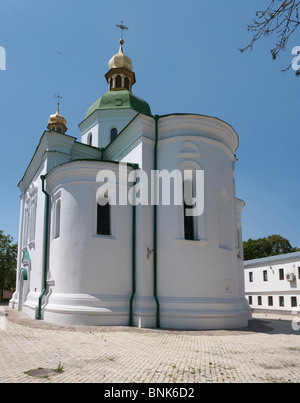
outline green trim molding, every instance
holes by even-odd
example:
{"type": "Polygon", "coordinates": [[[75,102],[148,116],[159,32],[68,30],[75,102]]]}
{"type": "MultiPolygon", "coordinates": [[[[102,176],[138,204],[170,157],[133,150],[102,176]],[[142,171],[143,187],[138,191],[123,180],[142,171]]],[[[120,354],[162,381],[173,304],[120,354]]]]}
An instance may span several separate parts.
{"type": "Polygon", "coordinates": [[[154,276],[154,289],[153,289],[156,306],[156,327],[160,329],[160,303],[158,297],[158,290],[157,255],[157,225],[158,221],[157,210],[157,194],[156,192],[158,180],[157,174],[158,162],[158,125],[160,117],[159,115],[154,115],[155,123],[155,134],[154,157],[154,167],[155,177],[154,175],[155,183],[154,187],[155,191],[154,217],[154,240],[153,238],[154,248],[153,270],[154,276]]]}
{"type": "Polygon", "coordinates": [[[43,289],[41,294],[39,297],[38,311],[36,320],[41,320],[42,318],[42,300],[47,290],[47,284],[48,262],[48,253],[49,247],[48,243],[49,235],[49,228],[50,206],[50,195],[46,192],[45,187],[46,176],[43,175],[39,178],[41,178],[42,184],[42,191],[45,195],[45,213],[44,236],[44,248],[43,271],[43,289]]]}
{"type": "Polygon", "coordinates": [[[23,268],[22,270],[23,276],[23,280],[26,281],[28,280],[28,272],[26,268],[23,268]]]}

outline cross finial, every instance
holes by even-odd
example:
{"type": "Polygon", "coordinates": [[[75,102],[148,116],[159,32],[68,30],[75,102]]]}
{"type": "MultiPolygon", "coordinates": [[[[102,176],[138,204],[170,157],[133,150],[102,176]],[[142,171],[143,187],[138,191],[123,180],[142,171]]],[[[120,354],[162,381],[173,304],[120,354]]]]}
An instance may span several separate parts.
{"type": "Polygon", "coordinates": [[[59,93],[57,94],[53,97],[57,98],[58,102],[57,103],[57,111],[59,114],[59,109],[60,101],[62,98],[59,93]]]}
{"type": "Polygon", "coordinates": [[[128,30],[129,28],[124,25],[124,21],[122,21],[120,25],[116,25],[116,27],[121,29],[121,40],[123,40],[123,34],[124,30],[128,30]]]}

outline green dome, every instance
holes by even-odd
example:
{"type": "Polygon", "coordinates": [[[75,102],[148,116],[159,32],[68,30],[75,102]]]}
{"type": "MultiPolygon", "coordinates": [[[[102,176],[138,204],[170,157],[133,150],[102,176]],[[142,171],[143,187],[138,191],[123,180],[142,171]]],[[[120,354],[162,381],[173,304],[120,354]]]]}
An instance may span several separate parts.
{"type": "Polygon", "coordinates": [[[119,91],[111,91],[106,93],[91,106],[87,111],[86,118],[91,115],[94,111],[98,110],[117,109],[125,109],[130,108],[142,114],[151,115],[151,111],[150,107],[147,102],[138,97],[134,95],[130,92],[125,90],[119,91]]]}

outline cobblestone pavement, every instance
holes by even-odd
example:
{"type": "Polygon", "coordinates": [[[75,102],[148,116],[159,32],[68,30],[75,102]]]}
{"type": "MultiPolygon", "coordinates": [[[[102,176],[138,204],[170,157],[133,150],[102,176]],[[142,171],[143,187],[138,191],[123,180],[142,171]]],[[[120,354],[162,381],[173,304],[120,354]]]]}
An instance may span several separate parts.
{"type": "Polygon", "coordinates": [[[230,331],[175,331],[128,328],[91,328],[68,327],[49,325],[42,321],[33,321],[20,312],[13,311],[7,307],[0,307],[0,383],[7,383],[177,383],[289,383],[300,383],[300,331],[292,328],[292,321],[296,317],[285,317],[280,320],[277,316],[259,314],[255,316],[246,329],[230,331]],[[28,376],[27,371],[41,368],[48,369],[57,369],[59,365],[63,366],[63,372],[44,378],[28,376]]]}

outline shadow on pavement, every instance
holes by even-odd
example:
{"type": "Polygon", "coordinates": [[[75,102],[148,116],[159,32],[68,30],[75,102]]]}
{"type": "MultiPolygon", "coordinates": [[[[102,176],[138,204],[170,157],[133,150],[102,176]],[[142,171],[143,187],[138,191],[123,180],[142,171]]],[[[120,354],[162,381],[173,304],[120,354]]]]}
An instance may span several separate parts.
{"type": "Polygon", "coordinates": [[[128,332],[151,333],[156,332],[161,333],[197,336],[222,336],[247,335],[259,333],[270,334],[281,334],[300,335],[300,318],[296,317],[294,325],[292,320],[281,320],[254,318],[249,321],[249,325],[245,328],[229,330],[184,330],[162,329],[141,329],[133,327],[115,327],[111,326],[107,327],[87,326],[71,326],[57,325],[38,320],[33,320],[23,313],[9,308],[6,304],[1,304],[2,310],[5,309],[5,316],[7,321],[31,328],[51,330],[56,330],[76,332],[128,332]]]}

